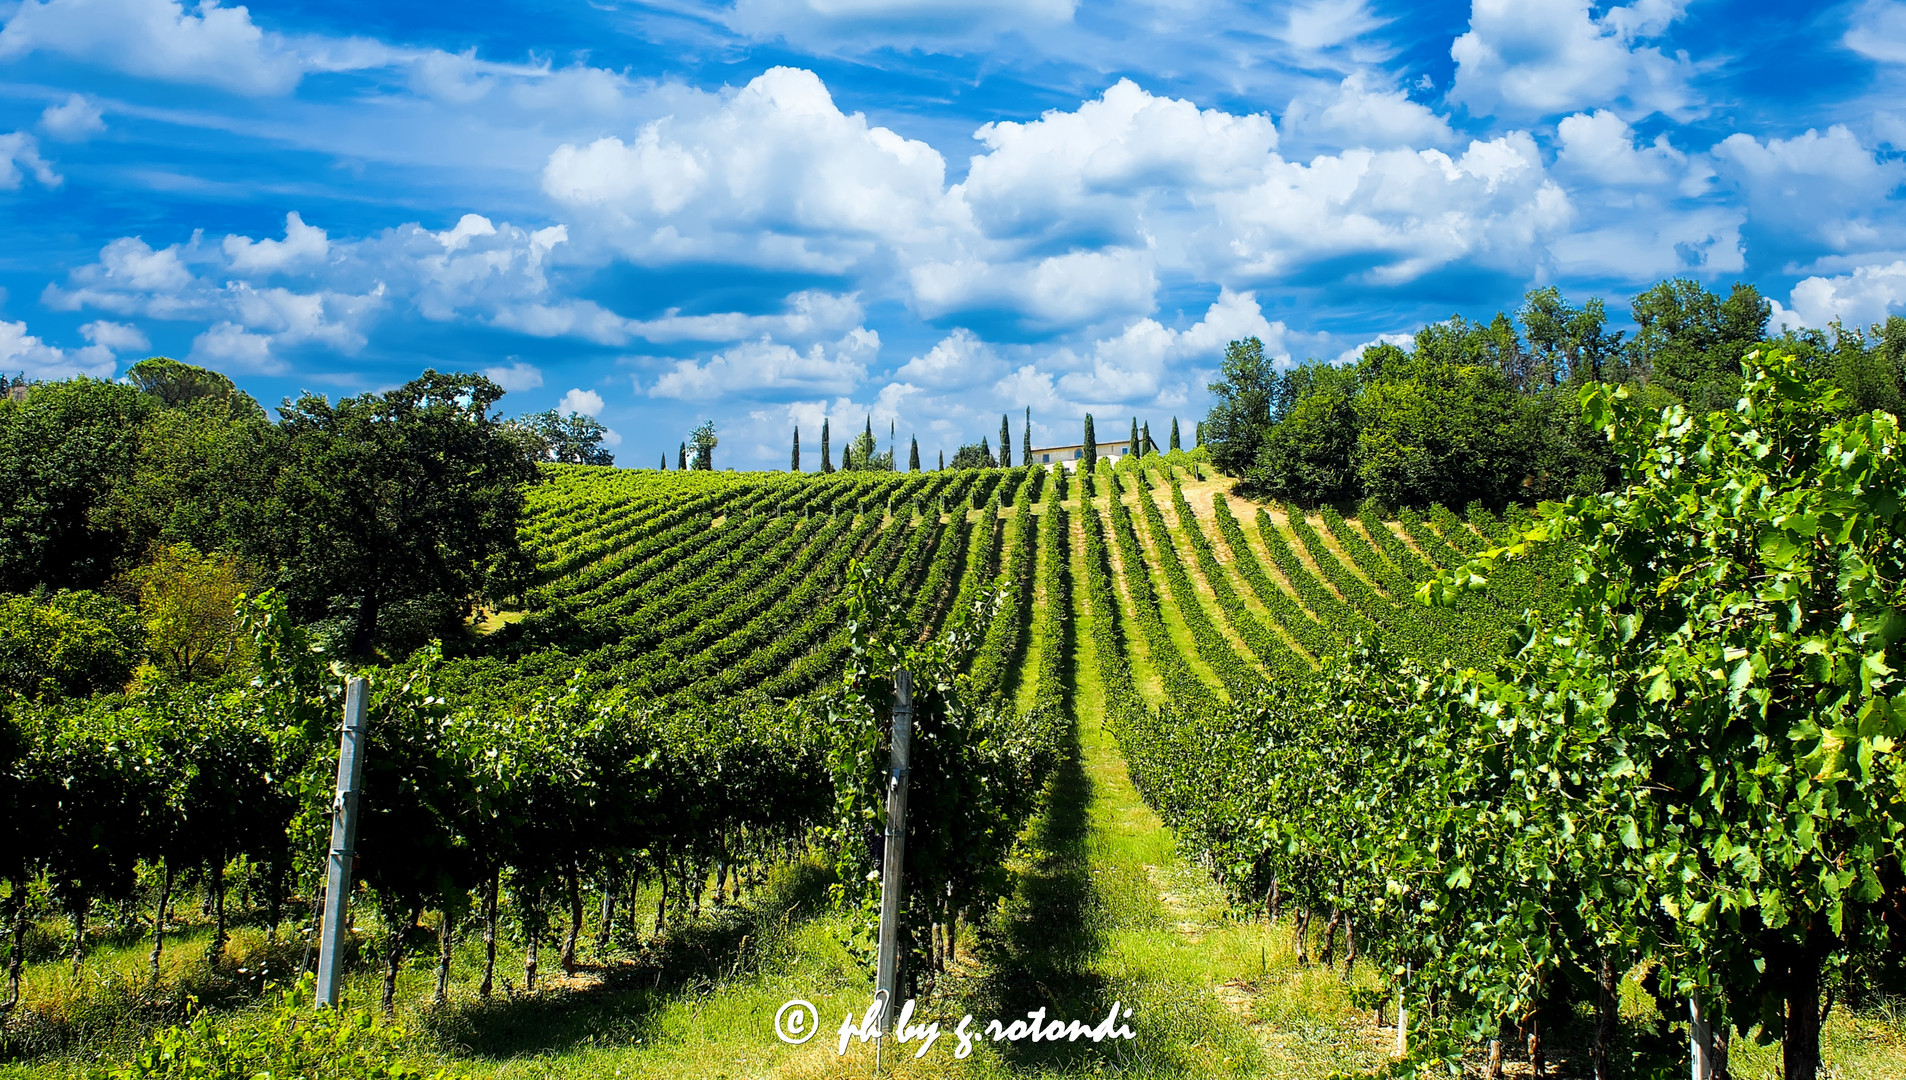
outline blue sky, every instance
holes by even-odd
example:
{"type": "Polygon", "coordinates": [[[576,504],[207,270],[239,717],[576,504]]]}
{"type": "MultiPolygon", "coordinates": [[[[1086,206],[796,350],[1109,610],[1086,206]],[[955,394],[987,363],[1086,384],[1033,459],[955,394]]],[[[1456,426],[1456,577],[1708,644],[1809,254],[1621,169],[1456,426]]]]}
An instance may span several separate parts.
{"type": "Polygon", "coordinates": [[[620,464],[650,466],[707,417],[723,434],[717,465],[782,467],[797,422],[813,468],[820,420],[918,435],[928,460],[1033,409],[1035,442],[1072,441],[1081,414],[1188,424],[1209,406],[1203,386],[1228,340],[1255,333],[1281,358],[1340,357],[1456,313],[1483,319],[1544,284],[1624,313],[1635,291],[1668,275],[1759,285],[1789,325],[1866,324],[1906,310],[1906,4],[1884,0],[1835,5],[1479,0],[1472,5],[1202,0],[776,0],[408,5],[349,0],[242,7],[160,0],[0,0],[0,368],[40,377],[114,374],[156,352],[223,370],[269,405],[304,390],[335,395],[392,387],[428,367],[486,371],[509,389],[505,410],[581,409],[612,427],[620,464]]]}

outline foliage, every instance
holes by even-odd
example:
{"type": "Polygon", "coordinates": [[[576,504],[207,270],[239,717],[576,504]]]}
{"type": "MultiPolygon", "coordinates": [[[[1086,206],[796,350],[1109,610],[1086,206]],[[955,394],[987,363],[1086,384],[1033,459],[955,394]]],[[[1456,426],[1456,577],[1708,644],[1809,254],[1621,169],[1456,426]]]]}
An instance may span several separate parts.
{"type": "Polygon", "coordinates": [[[278,1080],[333,1080],[338,1077],[389,1080],[439,1080],[447,1074],[417,1067],[412,1035],[402,1026],[344,1002],[337,1008],[313,1010],[309,1006],[316,978],[306,974],[296,985],[279,989],[274,1004],[231,1022],[221,1022],[211,1013],[200,1011],[183,1024],[171,1026],[149,1035],[125,1063],[91,1069],[88,1080],[252,1080],[266,1076],[278,1080]]]}
{"type": "Polygon", "coordinates": [[[687,444],[687,449],[692,451],[689,461],[691,468],[703,471],[712,471],[714,467],[712,454],[718,443],[713,420],[703,422],[691,432],[687,444]]]}
{"type": "Polygon", "coordinates": [[[127,385],[78,377],[70,381],[35,384],[22,400],[0,399],[0,490],[8,494],[0,503],[0,591],[24,591],[38,586],[92,588],[109,580],[122,556],[124,539],[106,508],[132,468],[141,426],[157,405],[153,400],[127,385]]]}
{"type": "Polygon", "coordinates": [[[954,469],[995,468],[1000,464],[993,455],[987,440],[983,437],[980,444],[965,444],[958,448],[949,466],[954,469]]]}
{"type": "Polygon", "coordinates": [[[1228,475],[1241,476],[1255,463],[1268,425],[1272,419],[1271,408],[1274,375],[1271,362],[1264,354],[1262,342],[1254,337],[1232,342],[1227,346],[1221,365],[1219,379],[1207,387],[1216,400],[1203,423],[1203,444],[1210,447],[1214,464],[1228,475]]]}
{"type": "Polygon", "coordinates": [[[510,427],[524,442],[530,455],[540,460],[571,464],[608,466],[614,463],[614,455],[600,445],[609,428],[593,417],[574,412],[565,417],[553,409],[542,412],[526,414],[510,422],[510,427]]]}
{"type": "Polygon", "coordinates": [[[128,574],[129,583],[137,588],[149,649],[169,672],[185,680],[224,673],[243,663],[249,655],[247,636],[242,633],[236,612],[237,601],[250,590],[252,575],[233,555],[203,554],[184,543],[157,548],[151,561],[128,574]]]}
{"type": "Polygon", "coordinates": [[[0,597],[0,689],[32,698],[80,697],[124,687],[143,656],[147,637],[138,612],[116,599],[85,591],[63,591],[45,599],[21,595],[0,597]]]}
{"type": "Polygon", "coordinates": [[[307,617],[327,613],[333,603],[348,604],[353,616],[351,652],[365,657],[378,639],[380,615],[394,602],[442,595],[467,609],[478,597],[504,595],[518,588],[526,560],[516,531],[526,485],[539,478],[535,467],[490,409],[504,391],[484,377],[431,372],[393,391],[331,401],[309,394],[282,408],[290,463],[277,482],[284,515],[278,541],[288,560],[283,582],[297,609],[307,617]]]}

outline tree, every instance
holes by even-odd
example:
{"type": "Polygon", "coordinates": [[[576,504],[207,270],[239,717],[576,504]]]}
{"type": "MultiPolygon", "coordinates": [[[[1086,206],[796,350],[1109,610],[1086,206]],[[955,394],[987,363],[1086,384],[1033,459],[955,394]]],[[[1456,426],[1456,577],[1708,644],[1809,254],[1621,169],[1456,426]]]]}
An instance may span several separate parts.
{"type": "Polygon", "coordinates": [[[991,451],[984,436],[980,444],[967,444],[960,447],[956,452],[952,461],[952,467],[956,469],[981,468],[995,468],[998,464],[991,451]]]}
{"type": "Polygon", "coordinates": [[[128,581],[138,589],[149,649],[170,673],[185,680],[227,672],[247,657],[249,640],[239,621],[236,609],[238,599],[249,591],[251,576],[235,557],[216,553],[202,554],[188,544],[178,543],[157,549],[152,561],[128,574],[128,581]]]}
{"type": "Polygon", "coordinates": [[[1362,490],[1358,474],[1359,423],[1355,395],[1356,372],[1318,363],[1315,383],[1271,428],[1246,478],[1252,491],[1264,497],[1304,505],[1354,503],[1362,490]]]}
{"type": "Polygon", "coordinates": [[[848,447],[843,449],[842,470],[883,471],[893,471],[892,451],[877,452],[869,416],[865,430],[856,436],[854,442],[848,447]]]}
{"type": "Polygon", "coordinates": [[[1094,467],[1097,460],[1097,446],[1095,437],[1093,416],[1089,413],[1084,418],[1082,458],[1085,467],[1089,470],[1094,467]]]}
{"type": "Polygon", "coordinates": [[[1272,419],[1270,408],[1273,369],[1260,340],[1254,337],[1228,343],[1222,363],[1219,380],[1207,385],[1216,400],[1202,425],[1200,443],[1209,446],[1213,464],[1228,476],[1241,477],[1255,461],[1272,419]]]}
{"type": "Polygon", "coordinates": [[[1567,302],[1553,285],[1528,292],[1516,317],[1523,327],[1543,381],[1554,385],[1569,381],[1599,381],[1619,376],[1622,332],[1607,334],[1605,306],[1599,298],[1592,298],[1579,310],[1567,302]]]}
{"type": "Polygon", "coordinates": [[[1141,441],[1139,425],[1135,417],[1133,416],[1127,446],[1127,453],[1136,456],[1142,456],[1144,452],[1144,445],[1141,441]]]}
{"type": "Polygon", "coordinates": [[[912,437],[909,458],[909,471],[917,472],[921,470],[921,463],[917,441],[917,437],[912,437]]]}
{"type": "Polygon", "coordinates": [[[707,420],[691,432],[687,445],[694,452],[691,460],[695,469],[703,471],[712,471],[714,467],[712,457],[713,452],[718,443],[713,420],[707,420]]]}
{"type": "Polygon", "coordinates": [[[1022,426],[1022,463],[1027,464],[1032,464],[1031,459],[1032,454],[1030,416],[1030,408],[1027,406],[1022,426]]]}
{"type": "Polygon", "coordinates": [[[939,452],[938,463],[938,468],[943,471],[946,467],[944,451],[943,450],[939,452]]]}
{"type": "Polygon", "coordinates": [[[166,378],[155,378],[151,359],[135,365],[164,396],[153,397],[162,405],[146,415],[138,431],[131,474],[111,491],[98,520],[111,523],[124,540],[123,565],[143,558],[153,546],[186,543],[201,551],[224,551],[263,561],[273,558],[270,539],[279,513],[274,503],[275,479],[285,460],[282,435],[252,399],[233,388],[224,376],[168,360],[155,369],[166,378]]]}
{"type": "Polygon", "coordinates": [[[593,417],[574,412],[563,418],[554,410],[524,415],[511,423],[523,434],[534,456],[540,459],[563,463],[591,465],[613,465],[614,455],[600,446],[609,429],[593,417]]]}
{"type": "Polygon", "coordinates": [[[854,470],[855,466],[853,459],[854,445],[850,444],[842,449],[841,457],[840,470],[844,472],[854,470]]]}
{"type": "Polygon", "coordinates": [[[1152,454],[1157,453],[1157,447],[1149,432],[1149,421],[1141,426],[1140,437],[1143,448],[1143,453],[1152,454]]]}
{"type": "Polygon", "coordinates": [[[797,425],[794,430],[793,437],[790,472],[801,472],[799,430],[797,425]]]}
{"type": "Polygon", "coordinates": [[[1203,446],[1203,421],[1195,422],[1194,433],[1194,447],[1203,446]]]}
{"type": "Polygon", "coordinates": [[[231,379],[221,373],[180,362],[164,356],[153,356],[135,363],[127,372],[127,381],[168,408],[205,403],[217,406],[220,412],[241,413],[265,419],[265,412],[255,399],[237,388],[231,379]]]}
{"type": "Polygon", "coordinates": [[[830,474],[835,471],[831,458],[829,424],[828,420],[824,419],[821,437],[821,451],[822,455],[821,470],[822,474],[830,474]]]}
{"type": "Polygon", "coordinates": [[[686,471],[688,466],[687,443],[684,441],[678,445],[678,459],[677,470],[686,471]]]}
{"type": "Polygon", "coordinates": [[[667,471],[666,460],[666,456],[664,452],[660,457],[658,467],[658,471],[667,471]]]}
{"type": "Polygon", "coordinates": [[[1741,357],[1763,338],[1772,307],[1752,286],[1736,283],[1725,301],[1691,279],[1677,278],[1656,285],[1635,297],[1630,310],[1639,330],[1629,343],[1630,363],[1653,381],[1701,411],[1731,407],[1739,393],[1741,357]]]}
{"type": "Polygon", "coordinates": [[[130,386],[85,378],[33,385],[22,399],[0,399],[0,506],[0,591],[27,591],[41,585],[53,587],[92,587],[106,582],[123,562],[126,540],[121,522],[105,511],[132,474],[144,421],[158,408],[157,401],[130,386]]]}
{"type": "Polygon", "coordinates": [[[1180,442],[1180,435],[1178,419],[1174,416],[1172,420],[1169,437],[1169,451],[1177,451],[1181,449],[1180,442]]]}
{"type": "Polygon", "coordinates": [[[281,406],[290,461],[279,479],[279,500],[285,511],[280,544],[287,553],[286,586],[307,616],[326,613],[336,600],[352,609],[351,649],[358,656],[370,655],[384,608],[396,601],[442,599],[445,613],[471,611],[479,597],[517,588],[530,565],[517,537],[527,486],[540,478],[535,466],[490,410],[504,391],[486,377],[432,371],[386,394],[367,394],[334,402],[311,394],[281,406]]]}
{"type": "Polygon", "coordinates": [[[999,466],[1004,467],[1011,467],[1011,442],[1007,415],[1002,414],[1000,433],[1001,441],[1001,447],[999,455],[999,466]]]}

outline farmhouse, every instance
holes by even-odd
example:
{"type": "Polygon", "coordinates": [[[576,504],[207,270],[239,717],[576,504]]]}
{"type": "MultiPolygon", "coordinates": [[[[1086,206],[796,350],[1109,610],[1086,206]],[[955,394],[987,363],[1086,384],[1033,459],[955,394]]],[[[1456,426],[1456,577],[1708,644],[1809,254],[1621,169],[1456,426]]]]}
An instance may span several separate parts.
{"type": "MultiPolygon", "coordinates": [[[[1058,446],[1032,448],[1027,464],[1050,464],[1056,462],[1063,463],[1067,469],[1075,469],[1085,453],[1083,443],[1058,446]]],[[[1115,460],[1131,452],[1131,445],[1129,440],[1099,441],[1096,446],[1098,458],[1115,460]]]]}

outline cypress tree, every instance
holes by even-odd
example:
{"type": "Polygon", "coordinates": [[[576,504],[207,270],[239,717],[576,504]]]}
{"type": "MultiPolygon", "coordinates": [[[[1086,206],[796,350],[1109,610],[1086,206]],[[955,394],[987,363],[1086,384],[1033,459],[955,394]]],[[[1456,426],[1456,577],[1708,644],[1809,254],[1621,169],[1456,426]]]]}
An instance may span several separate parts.
{"type": "Polygon", "coordinates": [[[1196,421],[1194,429],[1194,448],[1198,446],[1202,446],[1202,421],[1196,421]]]}
{"type": "Polygon", "coordinates": [[[999,463],[1001,467],[1011,467],[1012,459],[1011,444],[1007,414],[1002,414],[1002,419],[1000,432],[1001,438],[1001,448],[999,456],[999,463]]]}
{"type": "Polygon", "coordinates": [[[791,472],[801,472],[799,430],[797,425],[794,430],[792,447],[791,466],[791,472]]]}
{"type": "Polygon", "coordinates": [[[831,460],[829,444],[830,435],[829,428],[829,421],[824,418],[821,440],[822,463],[821,468],[822,474],[831,474],[834,470],[831,460]]]}
{"type": "Polygon", "coordinates": [[[1169,437],[1169,449],[1173,451],[1181,450],[1179,424],[1177,418],[1173,416],[1169,437]]]}
{"type": "Polygon", "coordinates": [[[665,453],[661,455],[658,467],[659,471],[666,471],[666,457],[665,453]]]}
{"type": "Polygon", "coordinates": [[[1142,427],[1141,431],[1142,449],[1141,453],[1155,453],[1157,448],[1149,433],[1149,423],[1147,422],[1142,427]]]}
{"type": "Polygon", "coordinates": [[[842,456],[840,466],[841,471],[851,471],[854,467],[852,456],[852,444],[843,447],[842,456]]]}
{"type": "Polygon", "coordinates": [[[939,453],[939,463],[938,467],[942,472],[945,468],[945,463],[944,452],[942,449],[939,453]]]}
{"type": "Polygon", "coordinates": [[[917,472],[921,470],[921,464],[917,442],[917,437],[912,437],[909,464],[909,471],[917,472]]]}
{"type": "Polygon", "coordinates": [[[677,469],[685,471],[687,468],[686,443],[682,442],[679,447],[678,452],[678,464],[677,469]]]}
{"type": "Polygon", "coordinates": [[[1085,468],[1089,470],[1095,467],[1097,456],[1097,448],[1095,436],[1093,415],[1087,413],[1084,422],[1083,447],[1082,459],[1085,468]]]}
{"type": "Polygon", "coordinates": [[[1031,458],[1032,451],[1030,433],[1030,410],[1028,406],[1025,411],[1025,417],[1022,426],[1022,464],[1032,465],[1031,458]]]}
{"type": "Polygon", "coordinates": [[[1139,440],[1139,428],[1135,417],[1132,417],[1131,431],[1128,443],[1128,454],[1142,454],[1142,445],[1139,440]]]}

